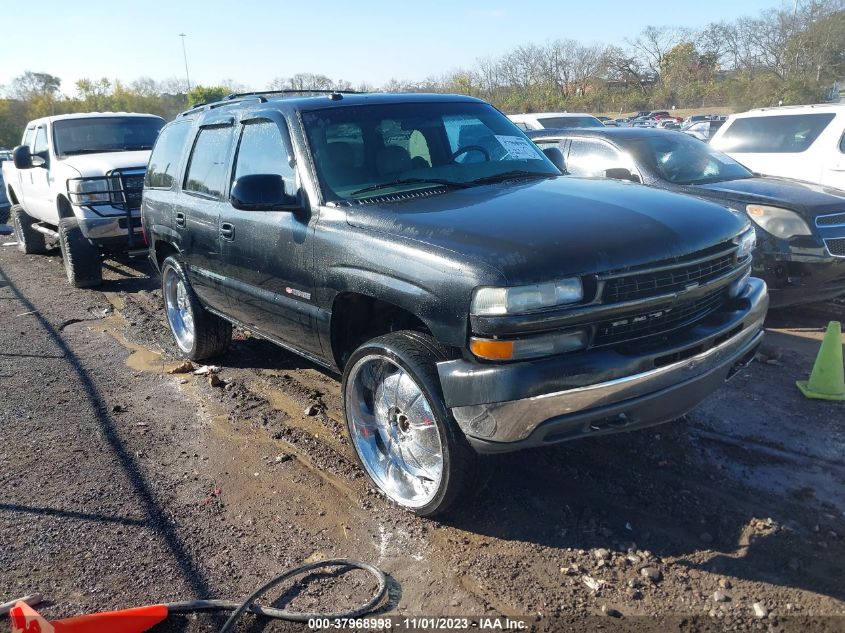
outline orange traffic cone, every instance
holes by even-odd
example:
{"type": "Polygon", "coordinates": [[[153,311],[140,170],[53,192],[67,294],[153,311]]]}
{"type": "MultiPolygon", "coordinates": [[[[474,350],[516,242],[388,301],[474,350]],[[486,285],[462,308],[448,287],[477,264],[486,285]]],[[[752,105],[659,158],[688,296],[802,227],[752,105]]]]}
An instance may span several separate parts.
{"type": "Polygon", "coordinates": [[[168,617],[168,608],[164,605],[155,605],[123,610],[86,615],[50,622],[45,619],[33,609],[23,602],[18,602],[10,612],[12,624],[12,633],[143,633],[168,617]]]}

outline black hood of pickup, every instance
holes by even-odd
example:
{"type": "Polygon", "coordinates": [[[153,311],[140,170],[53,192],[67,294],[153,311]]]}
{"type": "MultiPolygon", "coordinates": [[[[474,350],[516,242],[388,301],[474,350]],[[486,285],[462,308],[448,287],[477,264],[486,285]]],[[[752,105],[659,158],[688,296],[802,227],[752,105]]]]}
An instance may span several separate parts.
{"type": "Polygon", "coordinates": [[[807,220],[812,220],[819,214],[835,212],[845,212],[845,191],[797,180],[773,177],[752,177],[741,179],[691,186],[688,192],[724,204],[735,202],[746,204],[766,204],[794,210],[802,214],[807,220]]]}
{"type": "Polygon", "coordinates": [[[501,271],[510,284],[531,283],[570,275],[605,272],[683,256],[731,239],[748,223],[746,218],[706,201],[644,186],[607,180],[558,177],[553,179],[499,183],[397,201],[354,204],[348,208],[348,221],[351,225],[412,239],[469,256],[501,271]]]}

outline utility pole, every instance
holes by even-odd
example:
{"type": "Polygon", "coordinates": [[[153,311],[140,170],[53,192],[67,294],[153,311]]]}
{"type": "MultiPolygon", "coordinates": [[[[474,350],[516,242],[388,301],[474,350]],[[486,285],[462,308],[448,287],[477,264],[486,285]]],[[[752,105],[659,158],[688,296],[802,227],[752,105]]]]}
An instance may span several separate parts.
{"type": "Polygon", "coordinates": [[[180,33],[179,36],[182,42],[183,54],[186,75],[187,85],[187,92],[191,92],[191,85],[189,73],[188,68],[188,64],[186,52],[185,41],[186,33],[180,33]]]}

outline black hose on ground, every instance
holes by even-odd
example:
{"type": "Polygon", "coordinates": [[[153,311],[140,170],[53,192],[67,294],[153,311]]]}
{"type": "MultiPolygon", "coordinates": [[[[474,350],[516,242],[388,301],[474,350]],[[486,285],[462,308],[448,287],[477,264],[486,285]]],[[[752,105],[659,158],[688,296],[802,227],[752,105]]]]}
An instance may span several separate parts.
{"type": "Polygon", "coordinates": [[[387,591],[386,575],[379,568],[367,563],[350,559],[330,559],[301,565],[291,569],[275,577],[253,592],[250,596],[240,603],[223,600],[199,600],[175,602],[166,604],[169,613],[185,613],[203,611],[234,611],[219,633],[228,633],[237,621],[247,612],[271,618],[300,622],[306,622],[313,618],[332,619],[354,618],[372,612],[382,601],[387,591]],[[286,580],[309,571],[331,567],[343,567],[364,570],[377,579],[377,588],[369,601],[353,609],[336,613],[296,613],[281,609],[258,605],[254,602],[263,595],[286,580]]]}

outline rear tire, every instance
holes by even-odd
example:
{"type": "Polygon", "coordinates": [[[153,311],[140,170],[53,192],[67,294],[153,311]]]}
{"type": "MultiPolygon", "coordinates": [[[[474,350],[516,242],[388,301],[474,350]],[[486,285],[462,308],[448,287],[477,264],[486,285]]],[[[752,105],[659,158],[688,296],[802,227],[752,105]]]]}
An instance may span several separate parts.
{"type": "Polygon", "coordinates": [[[186,358],[198,361],[222,354],[228,349],[232,336],[232,327],[230,323],[205,309],[191,286],[178,259],[169,255],[162,264],[161,271],[163,301],[169,325],[179,349],[186,358]]]}
{"type": "Polygon", "coordinates": [[[102,283],[102,264],[99,249],[90,243],[87,238],[83,235],[76,218],[64,218],[59,221],[58,229],[61,252],[68,281],[77,288],[88,288],[97,286],[102,283]]]}
{"type": "Polygon", "coordinates": [[[45,235],[35,230],[32,226],[37,222],[29,216],[21,205],[17,204],[11,207],[10,214],[12,220],[16,238],[18,243],[18,249],[25,254],[40,254],[46,252],[47,248],[45,239],[45,235]]]}
{"type": "Polygon", "coordinates": [[[432,337],[413,331],[399,331],[372,339],[355,350],[346,364],[342,384],[344,411],[348,431],[359,462],[372,483],[391,500],[420,516],[432,516],[446,511],[470,485],[476,474],[477,453],[470,447],[444,402],[435,363],[445,358],[443,350],[432,337]]]}

